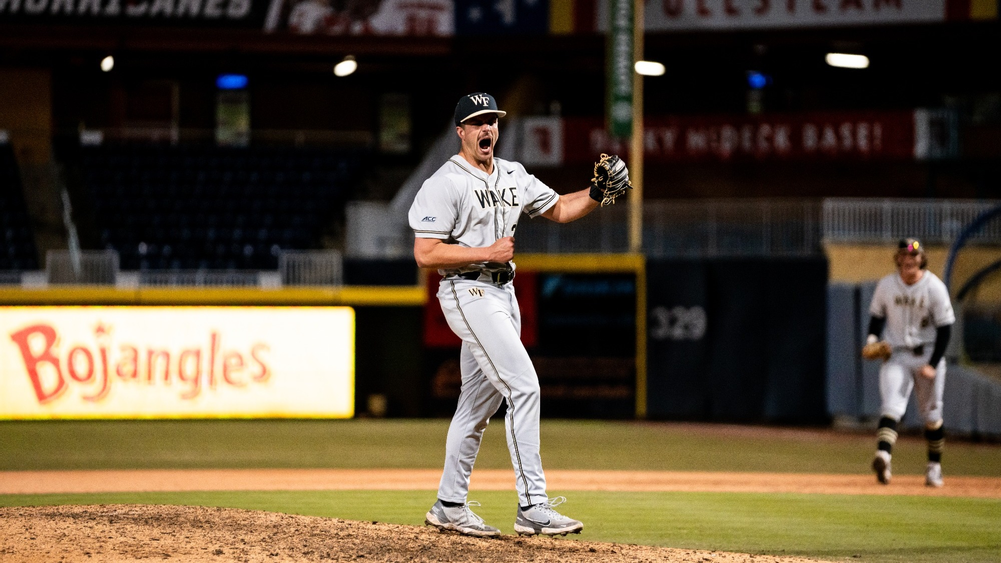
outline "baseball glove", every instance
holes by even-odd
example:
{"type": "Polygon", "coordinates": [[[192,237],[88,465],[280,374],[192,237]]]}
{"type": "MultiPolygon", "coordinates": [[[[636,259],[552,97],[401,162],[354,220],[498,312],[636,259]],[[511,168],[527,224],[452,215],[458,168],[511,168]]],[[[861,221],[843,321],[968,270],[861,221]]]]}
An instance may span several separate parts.
{"type": "Polygon", "coordinates": [[[591,185],[589,194],[592,199],[599,202],[603,206],[614,204],[616,198],[623,194],[627,189],[632,189],[629,179],[628,169],[623,161],[617,155],[608,155],[603,153],[594,167],[594,175],[591,181],[591,185]]]}
{"type": "Polygon", "coordinates": [[[884,340],[867,344],[863,347],[861,353],[862,357],[869,360],[873,360],[877,359],[882,360],[887,360],[892,354],[892,350],[890,344],[884,340]]]}

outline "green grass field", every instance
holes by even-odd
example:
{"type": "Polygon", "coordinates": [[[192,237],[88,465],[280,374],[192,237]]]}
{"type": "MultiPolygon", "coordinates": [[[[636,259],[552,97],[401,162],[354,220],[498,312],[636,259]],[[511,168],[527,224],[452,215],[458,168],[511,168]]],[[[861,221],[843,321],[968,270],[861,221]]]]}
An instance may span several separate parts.
{"type": "MultiPolygon", "coordinates": [[[[586,533],[579,539],[858,561],[980,562],[1001,561],[1001,500],[935,497],[673,492],[635,493],[560,490],[568,497],[567,512],[587,523],[586,533]]],[[[435,468],[441,465],[447,420],[263,421],[154,421],[0,422],[0,470],[176,468],[435,468]]],[[[761,433],[728,426],[547,420],[543,422],[543,459],[549,469],[590,469],[866,473],[875,442],[872,434],[760,429],[761,433]]],[[[221,506],[418,525],[434,497],[434,491],[259,491],[238,492],[0,495],[0,505],[143,503],[221,506]]],[[[946,445],[945,474],[1001,477],[1001,445],[952,441],[946,445]]],[[[472,496],[483,504],[480,514],[509,534],[513,532],[513,494],[486,490],[472,496]]],[[[895,474],[921,474],[924,464],[924,442],[917,436],[902,436],[894,453],[895,474]]],[[[500,423],[485,438],[477,468],[509,468],[509,460],[500,423]]]]}

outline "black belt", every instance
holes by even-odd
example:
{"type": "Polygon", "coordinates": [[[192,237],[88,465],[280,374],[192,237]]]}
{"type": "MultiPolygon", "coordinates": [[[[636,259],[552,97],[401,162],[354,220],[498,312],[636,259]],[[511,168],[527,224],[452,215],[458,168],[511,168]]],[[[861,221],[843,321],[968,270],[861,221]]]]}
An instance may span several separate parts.
{"type": "MultiPolygon", "coordinates": [[[[482,272],[483,273],[487,273],[490,275],[492,283],[498,285],[502,285],[508,283],[514,279],[514,272],[510,270],[501,270],[499,271],[482,272]]],[[[458,274],[458,277],[468,280],[475,280],[479,279],[481,272],[477,271],[458,274]]]]}
{"type": "Polygon", "coordinates": [[[914,347],[912,351],[915,356],[919,356],[923,354],[924,350],[924,345],[918,345],[920,346],[914,347]]]}

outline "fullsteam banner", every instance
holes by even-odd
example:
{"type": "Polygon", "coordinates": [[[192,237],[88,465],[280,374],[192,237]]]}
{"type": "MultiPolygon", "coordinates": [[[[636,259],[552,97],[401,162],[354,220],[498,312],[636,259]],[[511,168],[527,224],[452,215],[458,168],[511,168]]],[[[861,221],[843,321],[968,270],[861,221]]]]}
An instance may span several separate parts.
{"type": "MultiPolygon", "coordinates": [[[[743,29],[818,27],[837,27],[934,23],[945,21],[954,9],[947,10],[947,0],[663,0],[645,3],[645,28],[648,32],[701,30],[708,31],[722,31],[743,29]]],[[[608,28],[600,12],[608,9],[608,2],[601,2],[599,6],[599,30],[608,28]]],[[[948,4],[960,4],[954,0],[950,0],[948,4]]]]}
{"type": "Polygon", "coordinates": [[[95,418],[352,417],[354,401],[354,310],[345,307],[0,307],[0,419],[95,418]]]}

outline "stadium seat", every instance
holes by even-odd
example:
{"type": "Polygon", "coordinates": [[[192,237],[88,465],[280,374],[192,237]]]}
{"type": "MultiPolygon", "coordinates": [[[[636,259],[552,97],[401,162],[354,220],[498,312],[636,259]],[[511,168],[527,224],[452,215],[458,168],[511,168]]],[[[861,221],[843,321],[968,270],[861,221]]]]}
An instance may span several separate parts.
{"type": "Polygon", "coordinates": [[[3,237],[0,249],[0,270],[13,271],[38,270],[38,257],[27,209],[24,199],[18,166],[12,148],[6,144],[0,144],[0,218],[0,233],[3,237]]]}
{"type": "Polygon", "coordinates": [[[97,239],[103,247],[119,250],[122,269],[276,269],[279,251],[319,249],[324,227],[337,220],[345,201],[351,196],[366,155],[357,152],[333,153],[326,149],[236,148],[179,146],[109,145],[92,147],[77,147],[63,158],[78,184],[71,186],[76,197],[87,198],[97,239]],[[138,250],[145,243],[145,253],[138,250]]]}

